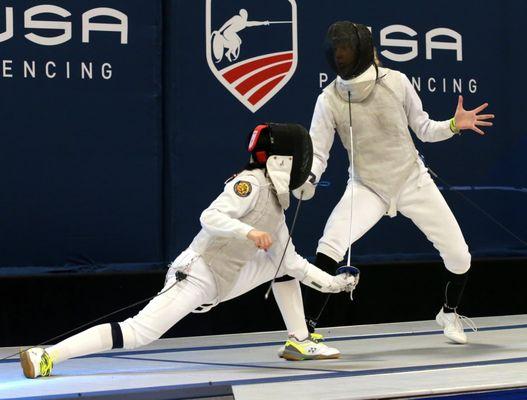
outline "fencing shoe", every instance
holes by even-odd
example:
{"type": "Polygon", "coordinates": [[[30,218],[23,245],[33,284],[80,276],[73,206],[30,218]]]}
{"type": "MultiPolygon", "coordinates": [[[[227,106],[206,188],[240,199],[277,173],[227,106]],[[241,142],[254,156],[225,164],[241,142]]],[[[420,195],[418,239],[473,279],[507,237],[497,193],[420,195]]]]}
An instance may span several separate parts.
{"type": "MultiPolygon", "coordinates": [[[[322,334],[314,333],[314,332],[309,334],[309,339],[314,342],[317,343],[322,342],[324,341],[324,337],[322,334]]],[[[278,351],[278,356],[281,358],[283,358],[283,354],[285,350],[286,345],[285,344],[281,346],[278,351]]]]}
{"type": "Polygon", "coordinates": [[[461,344],[467,344],[467,337],[464,331],[462,321],[465,321],[470,328],[476,333],[477,329],[473,322],[468,318],[458,315],[457,312],[447,313],[444,312],[443,307],[439,312],[436,317],[436,321],[440,327],[444,328],[444,334],[447,338],[456,343],[461,344]]]}
{"type": "Polygon", "coordinates": [[[290,361],[314,360],[329,359],[335,359],[340,357],[340,351],[335,348],[330,347],[321,342],[320,339],[314,339],[311,334],[309,337],[304,340],[298,340],[295,336],[290,336],[283,347],[279,351],[279,355],[280,357],[290,361]]]}
{"type": "Polygon", "coordinates": [[[53,364],[51,357],[48,354],[43,348],[34,347],[20,353],[20,361],[23,372],[26,378],[36,378],[40,376],[50,376],[52,370],[53,364]]]}

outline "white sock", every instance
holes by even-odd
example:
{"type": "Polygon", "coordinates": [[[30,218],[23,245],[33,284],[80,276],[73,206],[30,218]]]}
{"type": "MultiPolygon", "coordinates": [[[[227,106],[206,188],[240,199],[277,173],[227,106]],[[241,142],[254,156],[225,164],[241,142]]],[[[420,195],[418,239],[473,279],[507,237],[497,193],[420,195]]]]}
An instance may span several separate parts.
{"type": "Polygon", "coordinates": [[[300,285],[297,279],[281,282],[275,282],[272,286],[275,299],[278,305],[289,334],[295,336],[298,340],[302,340],[308,337],[309,335],[305,319],[303,303],[301,292],[300,285]]]}
{"type": "Polygon", "coordinates": [[[85,355],[111,350],[113,344],[111,328],[111,324],[102,324],[88,329],[82,332],[64,340],[53,346],[46,348],[46,352],[51,356],[54,364],[59,363],[68,359],[85,355]]]}

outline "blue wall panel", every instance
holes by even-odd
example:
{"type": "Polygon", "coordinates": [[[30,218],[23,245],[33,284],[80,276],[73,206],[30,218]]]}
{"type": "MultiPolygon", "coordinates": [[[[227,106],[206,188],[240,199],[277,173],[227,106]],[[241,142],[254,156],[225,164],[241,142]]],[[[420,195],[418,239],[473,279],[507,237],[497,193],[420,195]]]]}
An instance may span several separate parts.
{"type": "MultiPolygon", "coordinates": [[[[524,62],[526,38],[522,27],[527,5],[521,2],[464,1],[452,8],[452,2],[388,2],[205,0],[128,1],[106,0],[72,2],[7,0],[0,7],[0,174],[0,266],[61,265],[82,254],[102,263],[149,263],[172,259],[187,246],[199,229],[199,214],[223,188],[223,181],[243,167],[248,157],[243,148],[248,132],[261,121],[292,121],[309,126],[315,101],[322,88],[334,78],[323,57],[322,43],[328,26],[337,19],[349,19],[370,25],[383,65],[405,72],[416,84],[426,111],[435,119],[447,119],[453,115],[459,94],[463,95],[468,109],[488,100],[489,110],[498,116],[485,137],[469,132],[445,142],[432,144],[416,143],[429,164],[454,190],[438,182],[461,225],[474,256],[526,256],[527,218],[524,209],[527,193],[526,161],[527,138],[520,119],[527,112],[523,96],[526,86],[519,69],[524,62]],[[278,54],[286,60],[261,84],[280,82],[266,100],[247,106],[259,86],[238,87],[242,94],[233,95],[226,80],[233,70],[259,76],[252,60],[263,65],[278,54]],[[272,22],[242,29],[239,56],[215,58],[211,34],[245,8],[251,21],[272,22]],[[87,42],[83,40],[83,13],[101,7],[119,10],[127,17],[125,44],[121,32],[92,31],[87,42]],[[53,21],[61,24],[43,29],[24,25],[24,12],[38,5],[59,6],[71,15],[61,16],[48,12],[32,16],[33,21],[53,21]],[[435,43],[458,43],[458,50],[431,48],[426,36],[438,28],[451,29],[451,36],[435,36],[435,43]],[[458,196],[459,192],[476,202],[522,240],[515,239],[458,196]],[[53,46],[34,43],[24,35],[39,35],[43,41],[68,33],[71,24],[71,38],[53,46]],[[408,54],[413,47],[417,51],[405,61],[396,61],[393,54],[408,54]],[[10,38],[11,11],[13,16],[13,33],[10,38]],[[396,46],[392,40],[408,41],[396,46]]],[[[410,222],[402,217],[383,220],[354,247],[356,261],[389,261],[438,258],[434,249],[410,222]]],[[[332,184],[319,190],[315,198],[304,204],[294,241],[302,254],[312,256],[328,215],[342,194],[347,177],[347,157],[337,138],[324,179],[332,184]]],[[[117,18],[96,16],[90,22],[118,24],[117,18]]]]}
{"type": "Polygon", "coordinates": [[[16,0],[2,2],[0,9],[0,32],[8,32],[12,13],[13,37],[0,42],[0,180],[2,187],[0,198],[0,265],[8,266],[41,265],[64,265],[70,258],[84,255],[100,262],[151,262],[161,259],[161,181],[162,159],[161,134],[161,6],[149,0],[124,1],[120,0],[56,2],[16,0]],[[95,17],[90,22],[112,24],[125,32],[92,31],[88,43],[83,42],[83,13],[101,7],[112,8],[123,13],[126,19],[103,16],[95,17]],[[24,26],[24,14],[36,5],[48,5],[33,17],[33,21],[53,21],[62,25],[54,29],[29,29],[24,26]],[[44,45],[30,41],[24,36],[30,33],[49,38],[61,36],[71,29],[71,38],[62,44],[44,45]],[[62,17],[49,5],[62,8],[66,16],[62,17]]]}

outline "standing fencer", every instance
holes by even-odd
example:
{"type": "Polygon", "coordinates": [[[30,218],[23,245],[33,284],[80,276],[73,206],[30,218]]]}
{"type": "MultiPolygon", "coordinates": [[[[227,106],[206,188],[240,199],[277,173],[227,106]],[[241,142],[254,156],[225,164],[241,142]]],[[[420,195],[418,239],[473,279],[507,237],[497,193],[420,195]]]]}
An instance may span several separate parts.
{"type": "Polygon", "coordinates": [[[320,270],[297,254],[292,243],[288,245],[289,233],[285,221],[284,210],[289,206],[289,190],[300,187],[308,177],[312,162],[312,144],[308,133],[302,126],[293,124],[267,124],[257,126],[250,139],[251,161],[245,169],[226,183],[224,190],[200,216],[202,229],[189,246],[170,266],[163,290],[135,316],[119,323],[100,324],[45,349],[36,346],[20,354],[21,365],[26,378],[50,375],[53,365],[71,358],[118,348],[133,349],[154,341],[185,316],[193,311],[204,312],[220,302],[234,298],[277,276],[289,275],[298,279],[273,284],[274,293],[290,336],[282,357],[292,360],[338,358],[340,354],[337,350],[311,340],[306,325],[298,280],[311,287],[324,292],[336,292],[353,289],[356,279],[348,274],[332,276],[320,270]]]}
{"type": "MultiPolygon", "coordinates": [[[[376,66],[371,31],[364,25],[342,20],[331,25],[326,36],[326,58],[338,77],[318,95],[310,130],[314,151],[314,157],[311,177],[301,188],[293,192],[297,198],[301,191],[305,201],[314,195],[316,184],[325,170],[336,129],[350,159],[349,178],[345,193],[330,215],[318,245],[315,265],[327,271],[334,271],[337,264],[343,260],[349,245],[357,240],[378,222],[383,215],[393,217],[399,212],[412,220],[439,252],[448,271],[444,305],[436,316],[436,320],[443,329],[446,337],[458,344],[467,341],[457,310],[471,263],[471,256],[461,231],[455,218],[420,158],[409,132],[408,125],[422,142],[435,142],[448,139],[466,128],[484,135],[479,126],[493,126],[488,120],[495,117],[490,114],[480,114],[489,104],[484,104],[473,110],[465,110],[460,95],[454,117],[444,121],[432,121],[422,107],[422,103],[409,80],[402,72],[376,66]]],[[[312,330],[316,324],[314,317],[321,310],[319,304],[316,309],[306,310],[312,330]]]]}

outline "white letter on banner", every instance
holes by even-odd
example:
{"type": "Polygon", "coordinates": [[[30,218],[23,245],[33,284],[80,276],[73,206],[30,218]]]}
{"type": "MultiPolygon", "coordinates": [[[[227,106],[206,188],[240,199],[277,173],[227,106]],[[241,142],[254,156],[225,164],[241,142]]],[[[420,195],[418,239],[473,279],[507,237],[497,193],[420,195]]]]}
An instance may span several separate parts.
{"type": "Polygon", "coordinates": [[[447,28],[436,28],[426,33],[426,59],[432,59],[432,49],[456,50],[456,61],[462,61],[462,39],[461,35],[457,32],[447,28]],[[451,37],[451,38],[455,39],[455,42],[433,42],[432,39],[437,36],[442,36],[442,35],[451,37]]]}
{"type": "Polygon", "coordinates": [[[5,23],[6,21],[6,31],[1,34],[0,35],[0,42],[3,42],[13,37],[13,8],[11,7],[6,7],[5,10],[6,18],[5,23]]]}
{"type": "Polygon", "coordinates": [[[70,40],[72,36],[72,31],[71,22],[47,21],[34,21],[32,18],[36,15],[49,13],[58,15],[64,18],[71,16],[71,14],[66,10],[60,7],[51,5],[39,5],[31,8],[25,11],[24,18],[26,29],[46,29],[61,30],[65,32],[59,36],[51,37],[45,37],[32,33],[24,35],[27,39],[37,44],[49,46],[58,45],[66,42],[70,40]]]}
{"type": "Polygon", "coordinates": [[[89,80],[93,79],[93,63],[91,62],[89,62],[87,66],[85,62],[82,62],[81,65],[81,77],[83,80],[87,76],[89,80]]]}
{"type": "Polygon", "coordinates": [[[388,35],[395,32],[399,32],[404,33],[411,37],[417,36],[417,32],[407,26],[401,25],[392,25],[386,27],[381,30],[380,35],[381,46],[409,47],[412,51],[402,54],[397,54],[384,49],[381,53],[382,55],[391,60],[401,62],[408,61],[418,56],[418,45],[417,40],[413,40],[391,39],[387,38],[388,35]]]}
{"type": "Polygon", "coordinates": [[[469,84],[469,89],[470,93],[476,93],[477,91],[477,84],[476,80],[472,79],[470,79],[469,84]]]}
{"type": "Polygon", "coordinates": [[[104,63],[102,66],[101,70],[103,79],[107,80],[111,79],[112,75],[112,68],[111,64],[107,63],[104,63]]]}
{"type": "Polygon", "coordinates": [[[435,85],[436,81],[435,78],[432,77],[428,79],[428,88],[430,92],[435,92],[436,89],[435,85]],[[432,83],[433,81],[433,85],[432,87],[432,83]]]}
{"type": "Polygon", "coordinates": [[[31,64],[29,62],[25,61],[24,62],[24,78],[26,78],[29,76],[30,76],[34,79],[36,75],[35,74],[36,68],[35,61],[32,61],[31,64]]]}
{"type": "Polygon", "coordinates": [[[83,24],[82,31],[82,43],[90,43],[89,37],[91,31],[121,32],[121,44],[128,44],[128,19],[127,15],[117,10],[110,8],[101,7],[90,10],[84,13],[82,17],[83,24]],[[101,23],[92,23],[90,19],[101,16],[109,16],[117,19],[121,22],[119,24],[101,23]]]}
{"type": "Polygon", "coordinates": [[[460,78],[456,79],[454,79],[453,84],[453,93],[462,93],[462,79],[460,78]]]}
{"type": "Polygon", "coordinates": [[[47,62],[45,67],[46,71],[46,76],[51,79],[55,77],[56,76],[56,72],[50,72],[50,69],[51,65],[54,69],[56,68],[56,64],[52,61],[48,61],[50,62],[47,62]]]}
{"type": "Polygon", "coordinates": [[[322,88],[324,84],[325,83],[326,83],[328,79],[328,75],[325,73],[320,73],[319,76],[319,87],[322,88]]]}
{"type": "Polygon", "coordinates": [[[5,78],[11,78],[13,77],[12,70],[12,60],[3,60],[2,64],[3,64],[2,72],[2,76],[5,78]]]}
{"type": "Polygon", "coordinates": [[[421,89],[421,77],[418,77],[417,79],[414,77],[413,76],[411,81],[412,85],[416,91],[420,91],[421,89]]]}

